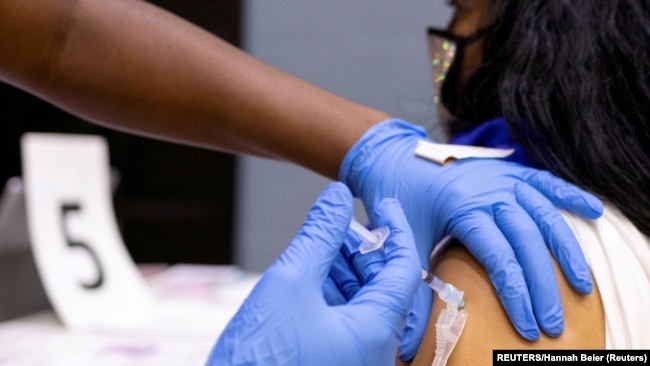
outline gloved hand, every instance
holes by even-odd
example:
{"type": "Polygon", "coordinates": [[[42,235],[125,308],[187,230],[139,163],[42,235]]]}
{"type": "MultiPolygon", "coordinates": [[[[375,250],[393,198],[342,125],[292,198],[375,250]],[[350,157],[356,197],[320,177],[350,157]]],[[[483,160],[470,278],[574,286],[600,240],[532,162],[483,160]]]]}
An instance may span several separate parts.
{"type": "Polygon", "coordinates": [[[383,200],[377,207],[383,225],[388,226],[392,232],[386,243],[384,267],[344,305],[330,307],[325,300],[322,286],[346,236],[353,208],[351,192],[341,183],[333,183],[323,192],[311,210],[301,230],[275,263],[268,269],[220,337],[213,350],[207,363],[217,365],[386,365],[393,364],[398,341],[404,326],[408,307],[420,281],[417,255],[412,234],[398,202],[393,199],[383,200]]]}
{"type": "MultiPolygon", "coordinates": [[[[461,241],[478,261],[485,267],[505,309],[518,332],[527,339],[532,340],[539,338],[539,325],[548,335],[557,336],[563,331],[563,314],[556,282],[552,280],[553,270],[547,248],[551,251],[571,285],[580,293],[589,293],[592,288],[591,276],[577,240],[554,206],[562,208],[589,219],[598,218],[602,213],[602,203],[595,197],[546,172],[495,159],[466,159],[442,166],[414,156],[414,150],[418,140],[426,138],[423,130],[403,121],[391,119],[372,127],[348,152],[340,168],[340,180],[347,184],[356,196],[361,198],[370,213],[384,197],[394,197],[400,201],[414,234],[421,264],[428,268],[428,258],[435,242],[449,234],[461,241]]],[[[400,345],[400,360],[407,361],[414,356],[425,330],[431,306],[432,293],[429,288],[421,284],[408,317],[406,329],[400,345]]]]}
{"type": "MultiPolygon", "coordinates": [[[[325,299],[329,305],[335,305],[344,304],[356,295],[360,288],[372,280],[385,266],[385,256],[383,250],[375,250],[361,255],[359,248],[364,239],[352,230],[348,230],[348,235],[340,251],[334,260],[329,274],[323,286],[325,299]]],[[[381,212],[372,212],[374,222],[381,223],[387,221],[382,218],[381,212]]]]}

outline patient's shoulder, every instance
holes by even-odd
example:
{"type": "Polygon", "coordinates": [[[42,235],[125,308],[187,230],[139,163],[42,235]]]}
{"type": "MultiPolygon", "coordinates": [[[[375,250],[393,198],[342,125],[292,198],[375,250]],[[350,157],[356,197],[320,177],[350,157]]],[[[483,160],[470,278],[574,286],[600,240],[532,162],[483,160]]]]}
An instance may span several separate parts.
{"type": "MultiPolygon", "coordinates": [[[[591,295],[580,295],[571,289],[556,265],[555,270],[563,306],[565,319],[565,329],[560,337],[552,338],[543,334],[538,341],[530,342],[521,337],[512,326],[483,267],[460,245],[454,245],[447,251],[433,272],[444,281],[451,283],[465,292],[465,299],[468,316],[465,328],[449,360],[447,365],[490,365],[492,361],[492,349],[546,349],[561,348],[578,349],[605,348],[605,334],[604,317],[599,293],[595,286],[591,295]]],[[[434,300],[434,304],[425,336],[415,359],[413,365],[431,365],[435,349],[435,323],[444,306],[444,302],[434,300]]]]}

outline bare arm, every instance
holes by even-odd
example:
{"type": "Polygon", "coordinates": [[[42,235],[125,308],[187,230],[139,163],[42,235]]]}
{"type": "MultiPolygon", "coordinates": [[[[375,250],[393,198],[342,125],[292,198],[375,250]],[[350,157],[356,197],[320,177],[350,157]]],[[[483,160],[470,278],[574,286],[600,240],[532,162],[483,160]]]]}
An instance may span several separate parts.
{"type": "MultiPolygon", "coordinates": [[[[557,280],[564,310],[565,328],[561,336],[554,338],[542,334],[539,340],[532,342],[523,339],[512,326],[483,268],[464,247],[457,245],[452,247],[443,256],[434,273],[444,281],[452,283],[465,292],[466,309],[468,313],[466,326],[448,361],[447,365],[492,365],[492,349],[589,349],[605,348],[605,333],[604,316],[599,292],[596,286],[590,295],[581,295],[572,290],[555,264],[555,279],[550,272],[548,280],[557,280]]],[[[445,306],[443,301],[439,301],[436,295],[426,333],[412,365],[431,365],[435,350],[435,323],[439,314],[445,306]]]]}
{"type": "Polygon", "coordinates": [[[154,6],[138,0],[0,0],[0,80],[21,88],[87,120],[113,128],[177,142],[228,152],[244,153],[291,161],[332,178],[337,178],[339,166],[347,150],[372,125],[388,117],[383,113],[336,96],[252,58],[229,44],[181,19],[154,6]]]}

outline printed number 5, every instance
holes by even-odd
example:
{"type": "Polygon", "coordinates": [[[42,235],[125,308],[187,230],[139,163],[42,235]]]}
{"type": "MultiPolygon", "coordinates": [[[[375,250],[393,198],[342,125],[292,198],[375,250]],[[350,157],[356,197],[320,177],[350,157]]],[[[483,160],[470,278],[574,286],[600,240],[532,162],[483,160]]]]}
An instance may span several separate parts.
{"type": "Polygon", "coordinates": [[[68,233],[66,223],[66,215],[72,212],[81,212],[81,206],[76,203],[64,203],[61,207],[62,228],[67,245],[71,248],[79,248],[88,252],[97,269],[97,276],[95,280],[87,282],[80,281],[81,286],[86,289],[92,290],[101,287],[104,281],[104,275],[102,267],[98,257],[91,247],[84,243],[79,241],[72,240],[68,233]]]}

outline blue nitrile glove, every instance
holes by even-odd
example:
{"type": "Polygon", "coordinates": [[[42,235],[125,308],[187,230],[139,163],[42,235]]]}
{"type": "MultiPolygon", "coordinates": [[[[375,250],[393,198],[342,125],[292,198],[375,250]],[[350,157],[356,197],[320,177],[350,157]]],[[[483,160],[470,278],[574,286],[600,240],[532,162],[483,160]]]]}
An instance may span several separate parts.
{"type": "MultiPolygon", "coordinates": [[[[546,172],[495,159],[467,159],[442,166],[414,156],[414,150],[418,140],[425,138],[424,130],[403,121],[391,119],[372,127],[348,152],[341,166],[339,176],[364,203],[368,212],[372,212],[379,201],[386,196],[400,200],[413,231],[422,265],[428,267],[428,258],[435,242],[449,234],[460,240],[472,254],[486,269],[505,309],[518,332],[531,341],[539,337],[539,327],[551,336],[559,335],[563,330],[563,314],[556,282],[552,279],[553,271],[547,247],[552,253],[570,284],[580,293],[589,293],[592,287],[591,276],[578,242],[554,205],[589,219],[598,218],[602,212],[602,203],[595,197],[546,172]]],[[[407,361],[414,356],[425,330],[431,306],[432,292],[427,286],[421,284],[407,319],[407,327],[400,345],[400,360],[407,361]]]]}
{"type": "Polygon", "coordinates": [[[395,354],[411,300],[420,281],[419,263],[412,233],[398,202],[393,199],[384,200],[377,208],[392,233],[385,245],[385,266],[375,277],[357,291],[355,296],[344,305],[330,306],[325,302],[322,285],[345,238],[352,215],[353,205],[351,192],[341,183],[332,183],[321,195],[311,210],[301,230],[280,257],[265,273],[218,340],[206,364],[215,365],[394,365],[395,354]]]}
{"type": "MultiPolygon", "coordinates": [[[[359,248],[364,239],[352,230],[348,230],[348,235],[340,251],[334,261],[332,267],[323,287],[326,300],[330,305],[334,305],[345,303],[350,299],[354,297],[358,291],[365,284],[369,282],[384,268],[385,262],[384,250],[375,250],[361,255],[359,248]]],[[[381,226],[386,221],[382,216],[382,212],[372,212],[374,222],[381,226]]]]}

